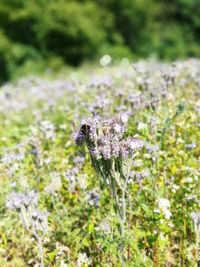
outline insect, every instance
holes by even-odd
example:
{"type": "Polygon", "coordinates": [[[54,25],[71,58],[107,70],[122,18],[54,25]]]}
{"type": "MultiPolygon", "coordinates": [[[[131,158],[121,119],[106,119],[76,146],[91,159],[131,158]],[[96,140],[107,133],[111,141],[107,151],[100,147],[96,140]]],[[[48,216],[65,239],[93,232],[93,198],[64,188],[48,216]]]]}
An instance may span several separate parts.
{"type": "Polygon", "coordinates": [[[84,134],[82,135],[88,136],[90,132],[90,126],[86,124],[83,124],[80,129],[80,132],[78,133],[84,134]]]}
{"type": "Polygon", "coordinates": [[[82,145],[85,141],[87,142],[89,138],[90,130],[90,126],[86,124],[83,124],[80,129],[78,134],[76,138],[76,144],[78,145],[82,145]]]}

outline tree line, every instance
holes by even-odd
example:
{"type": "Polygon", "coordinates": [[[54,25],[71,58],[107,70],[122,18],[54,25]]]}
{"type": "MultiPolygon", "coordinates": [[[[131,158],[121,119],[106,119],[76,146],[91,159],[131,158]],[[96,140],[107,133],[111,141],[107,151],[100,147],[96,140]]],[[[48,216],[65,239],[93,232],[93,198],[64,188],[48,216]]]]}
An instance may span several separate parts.
{"type": "Polygon", "coordinates": [[[39,70],[49,66],[56,69],[65,64],[77,66],[86,61],[92,61],[105,54],[110,54],[114,59],[125,57],[133,59],[142,58],[153,56],[166,60],[172,60],[177,58],[196,57],[200,56],[200,48],[199,44],[200,36],[200,9],[199,0],[176,0],[172,1],[162,0],[8,0],[0,0],[0,68],[1,70],[0,81],[6,81],[21,70],[30,70],[34,67],[39,70]]]}

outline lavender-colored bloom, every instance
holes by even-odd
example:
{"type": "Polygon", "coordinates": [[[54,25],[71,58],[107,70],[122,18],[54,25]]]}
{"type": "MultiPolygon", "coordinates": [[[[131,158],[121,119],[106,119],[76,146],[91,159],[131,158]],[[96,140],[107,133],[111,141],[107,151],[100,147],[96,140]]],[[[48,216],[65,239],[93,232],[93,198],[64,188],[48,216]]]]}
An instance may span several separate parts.
{"type": "Polygon", "coordinates": [[[38,202],[38,197],[39,197],[38,193],[34,192],[35,191],[31,191],[27,193],[24,193],[12,192],[8,198],[6,204],[7,207],[11,209],[16,210],[23,208],[21,207],[36,206],[38,202]]]}
{"type": "Polygon", "coordinates": [[[16,188],[17,184],[14,180],[13,182],[10,183],[10,185],[12,188],[16,188]]]}
{"type": "Polygon", "coordinates": [[[113,143],[111,146],[111,153],[114,158],[118,158],[120,153],[120,144],[118,143],[113,143]]]}
{"type": "Polygon", "coordinates": [[[76,176],[77,176],[79,172],[79,168],[75,167],[72,169],[67,170],[65,174],[65,177],[68,181],[69,185],[69,189],[72,193],[75,189],[76,183],[76,176]]]}
{"type": "Polygon", "coordinates": [[[38,210],[37,209],[33,209],[31,213],[31,216],[33,220],[37,220],[38,214],[38,210]]]}
{"type": "MultiPolygon", "coordinates": [[[[144,145],[144,141],[134,138],[129,138],[125,139],[123,135],[125,131],[125,124],[128,119],[128,115],[124,113],[124,114],[119,115],[109,119],[100,119],[98,116],[93,119],[90,118],[82,122],[85,123],[81,126],[77,140],[80,144],[82,141],[86,143],[90,154],[93,160],[93,164],[95,163],[94,160],[98,160],[102,159],[106,161],[113,159],[122,158],[126,158],[131,157],[136,150],[141,149],[144,145]],[[89,128],[89,135],[86,133],[89,128]]],[[[98,167],[98,164],[95,166],[98,167]]]]}
{"type": "Polygon", "coordinates": [[[65,176],[69,181],[73,176],[75,179],[76,176],[79,172],[79,168],[78,167],[74,167],[74,168],[67,170],[65,174],[65,176]]]}
{"type": "Polygon", "coordinates": [[[123,129],[121,125],[116,123],[114,126],[114,130],[116,133],[120,133],[124,130],[123,129]]]}
{"type": "Polygon", "coordinates": [[[85,160],[85,158],[80,156],[78,156],[74,158],[73,161],[75,164],[82,164],[85,160]]]}
{"type": "Polygon", "coordinates": [[[130,153],[130,150],[126,142],[121,142],[120,145],[120,154],[124,159],[125,157],[125,159],[129,157],[130,153]]]}
{"type": "Polygon", "coordinates": [[[93,190],[89,192],[87,196],[87,199],[90,206],[94,206],[96,209],[99,205],[99,202],[100,198],[99,194],[95,191],[97,190],[93,190]]]}
{"type": "Polygon", "coordinates": [[[23,160],[25,156],[23,153],[19,153],[9,152],[10,153],[6,153],[1,159],[2,163],[6,165],[13,164],[16,162],[19,162],[23,160]]]}
{"type": "Polygon", "coordinates": [[[36,224],[36,225],[38,228],[38,230],[41,230],[45,232],[47,231],[48,223],[48,212],[43,212],[37,209],[34,209],[31,211],[31,215],[33,220],[38,222],[40,224],[36,224]]]}
{"type": "Polygon", "coordinates": [[[97,228],[97,230],[101,231],[106,234],[109,234],[111,231],[111,227],[108,219],[104,218],[106,219],[103,219],[100,223],[97,228]]]}
{"type": "Polygon", "coordinates": [[[51,122],[44,120],[46,121],[41,121],[40,124],[40,129],[44,135],[47,140],[51,140],[55,138],[55,127],[51,122]]]}
{"type": "Polygon", "coordinates": [[[96,147],[89,149],[89,152],[91,156],[97,159],[97,160],[102,158],[102,155],[100,150],[99,147],[96,147]]]}
{"type": "Polygon", "coordinates": [[[16,210],[20,209],[23,205],[23,194],[21,193],[12,192],[8,198],[7,199],[6,204],[7,208],[11,209],[16,210]]]}
{"type": "Polygon", "coordinates": [[[128,114],[126,113],[124,113],[120,115],[120,118],[123,123],[127,123],[128,121],[128,114]]]}
{"type": "Polygon", "coordinates": [[[128,140],[129,142],[130,149],[134,151],[135,150],[142,148],[144,146],[144,142],[142,140],[134,139],[133,138],[128,140]]]}
{"type": "Polygon", "coordinates": [[[186,149],[191,150],[196,148],[196,143],[192,142],[194,143],[188,144],[185,145],[186,149]]]}
{"type": "Polygon", "coordinates": [[[145,145],[146,150],[147,148],[148,153],[152,153],[158,151],[158,149],[159,149],[157,145],[154,146],[148,143],[146,144],[145,145]]]}
{"type": "Polygon", "coordinates": [[[22,193],[12,192],[8,198],[6,204],[6,205],[9,209],[16,210],[19,214],[21,220],[24,226],[27,230],[31,231],[35,238],[38,240],[40,239],[39,235],[42,231],[42,236],[44,236],[48,229],[48,213],[46,212],[42,212],[37,208],[38,200],[38,195],[35,191],[31,191],[27,193],[22,193]]]}
{"type": "Polygon", "coordinates": [[[35,148],[34,148],[30,150],[30,153],[33,155],[37,157],[38,155],[38,150],[35,148]]]}
{"type": "Polygon", "coordinates": [[[144,178],[148,177],[150,174],[148,169],[145,169],[139,172],[135,172],[135,176],[137,180],[138,181],[142,180],[144,178]]]}
{"type": "Polygon", "coordinates": [[[111,154],[111,147],[108,145],[104,145],[99,147],[99,151],[100,151],[104,159],[110,159],[112,155],[111,154]]]}

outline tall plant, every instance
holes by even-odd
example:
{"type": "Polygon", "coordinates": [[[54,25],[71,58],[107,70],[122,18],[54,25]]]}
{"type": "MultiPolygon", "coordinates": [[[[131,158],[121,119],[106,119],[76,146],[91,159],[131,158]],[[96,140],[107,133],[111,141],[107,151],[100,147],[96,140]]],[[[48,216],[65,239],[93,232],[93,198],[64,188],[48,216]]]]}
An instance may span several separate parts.
{"type": "Polygon", "coordinates": [[[137,150],[141,149],[144,145],[144,141],[131,137],[125,137],[125,132],[127,124],[128,118],[127,114],[122,114],[110,119],[104,119],[97,117],[91,118],[83,122],[76,138],[76,143],[79,145],[86,143],[91,158],[92,164],[97,172],[103,179],[105,185],[108,186],[111,192],[113,200],[113,206],[119,222],[119,229],[121,238],[120,247],[120,254],[122,266],[125,266],[125,262],[124,251],[125,247],[124,243],[125,239],[126,221],[128,194],[128,186],[130,178],[132,163],[134,157],[137,150]]]}

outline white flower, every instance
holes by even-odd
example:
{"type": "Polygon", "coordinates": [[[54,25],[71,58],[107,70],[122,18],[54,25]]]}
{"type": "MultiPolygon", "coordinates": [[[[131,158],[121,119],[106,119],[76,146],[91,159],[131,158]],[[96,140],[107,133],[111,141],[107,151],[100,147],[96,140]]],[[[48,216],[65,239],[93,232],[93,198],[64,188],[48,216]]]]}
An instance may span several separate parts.
{"type": "Polygon", "coordinates": [[[68,267],[68,265],[63,261],[65,260],[61,260],[60,265],[60,267],[68,267]]]}
{"type": "Polygon", "coordinates": [[[191,177],[187,177],[185,180],[185,182],[190,183],[194,182],[193,181],[193,178],[191,177]]]}
{"type": "Polygon", "coordinates": [[[172,187],[172,192],[174,193],[181,187],[175,184],[173,184],[172,187]]]}
{"type": "Polygon", "coordinates": [[[84,263],[85,264],[90,265],[91,261],[90,258],[89,260],[86,253],[79,253],[77,263],[77,267],[82,267],[84,263]]]}
{"type": "Polygon", "coordinates": [[[138,130],[146,130],[147,129],[147,125],[143,123],[139,122],[138,126],[137,127],[138,130]]]}
{"type": "Polygon", "coordinates": [[[160,209],[169,208],[170,207],[170,203],[168,199],[162,198],[161,197],[158,201],[158,205],[160,209]]]}
{"type": "Polygon", "coordinates": [[[167,220],[169,220],[172,215],[172,214],[169,210],[165,210],[164,215],[167,220]]]}
{"type": "Polygon", "coordinates": [[[169,220],[172,214],[171,213],[169,209],[170,207],[170,203],[168,199],[164,198],[160,198],[158,201],[158,206],[161,213],[163,213],[164,217],[168,220],[169,220]]]}

